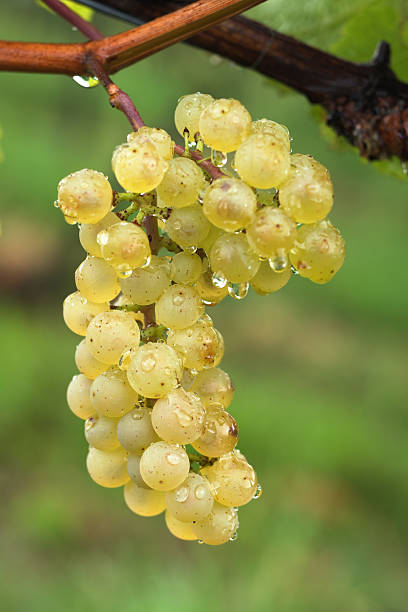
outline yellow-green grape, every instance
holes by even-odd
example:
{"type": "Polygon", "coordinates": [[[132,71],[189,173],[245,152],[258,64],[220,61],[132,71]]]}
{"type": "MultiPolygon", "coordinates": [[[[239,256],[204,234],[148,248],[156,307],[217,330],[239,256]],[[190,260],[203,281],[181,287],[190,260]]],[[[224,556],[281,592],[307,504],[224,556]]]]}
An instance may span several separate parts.
{"type": "Polygon", "coordinates": [[[275,272],[267,261],[262,261],[257,273],[250,281],[251,286],[258,295],[264,296],[279,290],[287,284],[291,276],[291,269],[288,264],[282,272],[275,272]]]}
{"type": "Polygon", "coordinates": [[[225,152],[233,151],[249,136],[251,127],[251,117],[248,111],[238,100],[232,99],[218,99],[213,102],[204,109],[200,116],[199,123],[199,132],[206,145],[213,149],[225,152]]]}
{"type": "Polygon", "coordinates": [[[205,368],[212,368],[219,364],[222,359],[224,352],[224,343],[223,338],[220,332],[204,321],[199,320],[192,326],[182,330],[175,330],[171,329],[168,334],[167,343],[171,346],[182,356],[184,367],[194,370],[201,370],[205,368]]]}
{"type": "Polygon", "coordinates": [[[213,273],[211,269],[210,269],[200,276],[196,283],[195,288],[200,297],[204,303],[210,305],[214,305],[218,303],[228,295],[228,287],[226,283],[222,286],[218,287],[213,283],[213,273]]]}
{"type": "Polygon", "coordinates": [[[161,514],[165,509],[165,499],[164,494],[160,491],[138,486],[135,482],[131,481],[126,484],[124,488],[124,497],[126,504],[133,513],[145,517],[151,517],[161,514]]]}
{"type": "Polygon", "coordinates": [[[121,418],[118,423],[117,432],[118,439],[121,445],[127,450],[140,456],[148,446],[159,439],[152,426],[151,415],[151,411],[147,408],[143,406],[137,406],[121,418]]]}
{"type": "Polygon", "coordinates": [[[203,519],[192,524],[192,529],[198,539],[209,545],[221,545],[235,538],[236,532],[239,526],[238,517],[238,513],[235,507],[228,508],[218,503],[214,503],[213,508],[209,515],[203,519]]]}
{"type": "Polygon", "coordinates": [[[230,377],[226,372],[219,368],[211,368],[198,372],[194,379],[190,390],[198,394],[205,408],[210,408],[215,405],[220,405],[226,408],[230,405],[233,399],[235,388],[230,377]]]}
{"type": "Polygon", "coordinates": [[[160,156],[167,161],[172,158],[174,153],[174,142],[166,131],[160,128],[154,128],[146,126],[142,126],[135,132],[128,134],[127,139],[128,143],[150,141],[155,147],[160,156]]]}
{"type": "Polygon", "coordinates": [[[197,538],[192,529],[192,525],[191,524],[180,521],[173,516],[166,510],[165,515],[165,519],[166,525],[171,534],[178,538],[182,540],[190,541],[197,540],[197,538]]]}
{"type": "Polygon", "coordinates": [[[279,198],[280,206],[285,213],[294,219],[297,223],[314,223],[323,219],[331,210],[333,203],[333,188],[329,173],[325,167],[310,156],[297,154],[291,156],[291,164],[288,176],[284,183],[279,187],[279,198]]]}
{"type": "Polygon", "coordinates": [[[83,169],[69,175],[61,180],[58,185],[58,197],[57,204],[63,213],[69,223],[97,223],[105,217],[111,208],[113,196],[112,189],[107,178],[100,172],[88,169],[83,169]]]}
{"type": "Polygon", "coordinates": [[[94,318],[88,327],[86,335],[86,340],[87,346],[94,357],[102,362],[114,365],[119,363],[120,358],[126,351],[135,349],[139,346],[140,340],[140,330],[138,325],[131,313],[118,310],[110,310],[112,311],[102,313],[94,318]]]}
{"type": "Polygon", "coordinates": [[[211,512],[214,502],[214,498],[211,491],[209,483],[202,475],[190,472],[185,480],[175,489],[166,493],[165,498],[166,506],[169,512],[177,519],[184,522],[198,521],[204,519],[211,512]]]}
{"type": "Polygon", "coordinates": [[[121,448],[109,451],[100,450],[91,446],[87,456],[87,469],[92,479],[101,486],[109,488],[114,488],[119,487],[127,483],[130,479],[127,470],[127,452],[121,448]]]}
{"type": "Polygon", "coordinates": [[[228,232],[232,232],[244,228],[252,220],[257,208],[257,202],[255,194],[252,189],[241,180],[234,178],[225,177],[215,180],[206,191],[203,198],[203,211],[208,220],[214,225],[228,232]]]}
{"type": "Polygon", "coordinates": [[[183,284],[191,284],[196,282],[202,273],[202,259],[196,254],[191,254],[184,252],[180,252],[172,257],[170,271],[170,279],[176,283],[183,284]]]}
{"type": "Polygon", "coordinates": [[[222,234],[215,242],[210,253],[210,259],[211,267],[217,276],[221,275],[229,281],[233,283],[241,283],[249,281],[257,272],[260,264],[258,256],[252,251],[244,234],[222,234]]]}
{"type": "Polygon", "coordinates": [[[74,376],[68,386],[67,391],[67,402],[69,407],[74,414],[81,419],[86,420],[96,412],[91,403],[90,396],[90,390],[92,381],[82,374],[74,376]]]}
{"type": "Polygon", "coordinates": [[[184,157],[177,157],[170,160],[168,169],[161,182],[157,187],[157,194],[162,206],[173,208],[182,208],[191,205],[196,202],[199,194],[205,184],[204,174],[200,167],[191,159],[184,157]]]}
{"type": "Polygon", "coordinates": [[[132,269],[140,267],[144,265],[148,262],[151,255],[149,241],[146,234],[140,226],[124,221],[115,224],[102,231],[98,234],[98,241],[101,246],[102,257],[115,268],[120,272],[126,273],[132,269]]]}
{"type": "Polygon", "coordinates": [[[132,303],[140,305],[148,305],[154,303],[161,295],[170,284],[170,265],[168,261],[163,258],[153,255],[148,266],[134,270],[129,277],[120,279],[120,286],[124,295],[132,303]]]}
{"type": "Polygon", "coordinates": [[[183,248],[194,247],[200,247],[207,236],[211,225],[203,214],[201,205],[195,205],[179,209],[174,209],[171,213],[165,225],[165,230],[169,237],[171,239],[183,248]]]}
{"type": "Polygon", "coordinates": [[[263,257],[272,258],[277,256],[281,253],[285,254],[293,245],[296,237],[296,225],[293,220],[278,208],[270,207],[265,207],[257,212],[252,222],[247,228],[246,234],[249,245],[257,254],[263,257]]]}
{"type": "Polygon", "coordinates": [[[129,143],[125,143],[118,146],[114,151],[112,158],[112,165],[113,171],[118,181],[123,188],[128,191],[138,193],[148,192],[156,188],[161,181],[168,167],[168,162],[162,158],[154,144],[148,140],[142,141],[138,140],[134,140],[129,143]]]}
{"type": "Polygon", "coordinates": [[[269,134],[259,133],[252,135],[240,145],[235,154],[234,166],[240,177],[250,186],[262,189],[269,189],[273,187],[277,188],[283,183],[289,171],[290,163],[290,154],[285,146],[269,134]]]}
{"type": "Polygon", "coordinates": [[[241,506],[246,504],[251,501],[256,493],[258,483],[256,474],[252,466],[243,458],[232,452],[220,458],[212,465],[202,469],[202,474],[208,479],[214,493],[215,500],[225,506],[241,506]]]}
{"type": "Polygon", "coordinates": [[[93,380],[100,374],[106,370],[109,366],[101,362],[93,357],[88,348],[84,338],[76,347],[75,356],[75,362],[78,370],[88,378],[93,380]]]}
{"type": "Polygon", "coordinates": [[[159,398],[164,396],[173,389],[177,387],[180,383],[183,368],[182,361],[175,351],[169,346],[163,343],[155,343],[149,342],[139,348],[130,361],[127,374],[130,385],[142,396],[150,398],[159,398]]]}
{"type": "Polygon", "coordinates": [[[188,391],[190,390],[194,380],[196,373],[191,371],[191,370],[184,368],[182,374],[181,384],[184,390],[188,391]]]}
{"type": "Polygon", "coordinates": [[[94,224],[80,224],[79,231],[79,239],[82,246],[90,255],[97,257],[102,257],[101,248],[97,241],[97,236],[99,232],[118,222],[118,218],[116,214],[110,211],[104,218],[94,224]]]}
{"type": "Polygon", "coordinates": [[[180,485],[185,479],[189,472],[190,464],[188,456],[183,447],[165,442],[160,441],[152,444],[145,450],[142,456],[140,464],[140,471],[143,479],[149,487],[156,490],[165,491],[169,491],[180,485]]]}
{"type": "Polygon", "coordinates": [[[204,306],[200,297],[194,288],[186,285],[174,284],[167,289],[156,302],[155,309],[156,321],[166,327],[178,330],[188,327],[194,324],[204,312],[204,306]]]}
{"type": "Polygon", "coordinates": [[[115,298],[120,291],[120,287],[117,274],[114,268],[103,259],[91,256],[88,256],[79,266],[75,272],[75,282],[78,289],[85,298],[91,302],[100,303],[107,302],[115,298]]]}
{"type": "Polygon", "coordinates": [[[290,260],[301,276],[308,278],[314,282],[320,284],[329,282],[336,272],[340,269],[343,264],[345,256],[345,246],[344,241],[338,229],[327,220],[323,220],[315,224],[302,226],[298,229],[295,245],[290,252],[290,260]]]}
{"type": "Polygon", "coordinates": [[[157,400],[152,410],[151,419],[153,427],[158,436],[166,442],[180,444],[188,444],[196,439],[202,434],[205,415],[205,410],[198,396],[192,393],[186,392],[183,388],[179,388],[172,391],[164,397],[157,400]]]}
{"type": "Polygon", "coordinates": [[[82,296],[78,290],[66,297],[63,303],[63,318],[68,328],[75,333],[79,335],[85,336],[89,324],[96,315],[110,309],[109,303],[92,303],[82,296]]]}
{"type": "Polygon", "coordinates": [[[208,410],[204,425],[204,431],[201,437],[191,444],[200,453],[208,457],[219,457],[233,450],[238,440],[238,427],[236,422],[232,416],[225,410],[215,407],[208,410]]]}
{"type": "Polygon", "coordinates": [[[110,418],[98,415],[93,415],[86,420],[85,425],[85,437],[89,445],[98,449],[109,451],[120,447],[116,432],[118,420],[117,418],[110,418]]]}
{"type": "Polygon", "coordinates": [[[175,111],[174,118],[176,128],[180,135],[184,136],[184,130],[188,129],[188,137],[190,141],[194,140],[195,136],[199,131],[199,122],[200,116],[204,109],[208,107],[213,101],[213,97],[210,95],[198,92],[196,93],[184,96],[179,100],[175,111]]]}
{"type": "Polygon", "coordinates": [[[128,474],[133,482],[140,487],[149,488],[142,478],[140,472],[140,465],[141,455],[130,453],[129,454],[127,465],[128,474]]]}
{"type": "Polygon", "coordinates": [[[253,122],[251,126],[251,134],[268,134],[273,137],[278,141],[290,152],[291,147],[289,130],[286,126],[264,118],[253,122]]]}
{"type": "Polygon", "coordinates": [[[93,381],[90,396],[93,409],[100,414],[109,418],[121,417],[130,411],[136,404],[138,400],[138,396],[134,389],[128,383],[126,373],[121,370],[113,368],[101,374],[93,381]]]}
{"type": "Polygon", "coordinates": [[[205,240],[203,240],[201,244],[201,249],[202,247],[208,256],[209,253],[213,245],[219,236],[223,235],[225,232],[211,223],[210,225],[210,229],[205,240]]]}

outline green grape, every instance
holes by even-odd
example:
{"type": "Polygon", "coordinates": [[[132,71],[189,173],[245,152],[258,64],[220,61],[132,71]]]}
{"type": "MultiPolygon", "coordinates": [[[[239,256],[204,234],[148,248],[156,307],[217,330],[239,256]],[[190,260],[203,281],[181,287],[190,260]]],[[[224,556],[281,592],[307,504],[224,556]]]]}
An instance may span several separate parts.
{"type": "Polygon", "coordinates": [[[280,186],[279,193],[279,198],[280,206],[285,213],[291,217],[297,222],[302,223],[314,223],[323,219],[330,212],[333,202],[333,188],[328,170],[311,156],[296,154],[291,156],[291,164],[289,173],[284,183],[280,186]]]}
{"type": "Polygon", "coordinates": [[[216,150],[227,152],[236,150],[241,143],[249,136],[251,127],[251,116],[244,106],[239,101],[232,99],[218,99],[207,106],[200,115],[199,124],[199,132],[206,145],[216,150]]]}
{"type": "Polygon", "coordinates": [[[166,510],[165,515],[165,519],[166,525],[171,534],[180,539],[188,541],[198,540],[192,529],[192,525],[178,520],[173,516],[166,510]]]}
{"type": "Polygon", "coordinates": [[[210,228],[210,224],[204,215],[200,204],[179,209],[173,209],[165,225],[165,230],[171,240],[183,248],[194,247],[200,247],[207,236],[210,228]]]}
{"type": "Polygon", "coordinates": [[[251,501],[256,493],[258,483],[256,474],[252,466],[243,458],[239,456],[234,451],[220,458],[210,466],[203,468],[201,472],[208,480],[214,492],[215,501],[225,506],[234,506],[236,507],[244,505],[251,501]]]}
{"type": "Polygon", "coordinates": [[[132,303],[144,306],[156,302],[161,295],[167,288],[170,284],[170,267],[169,262],[162,258],[153,255],[148,266],[134,270],[129,277],[120,280],[120,286],[125,297],[132,303]]]}
{"type": "Polygon", "coordinates": [[[127,483],[130,479],[127,470],[127,452],[121,448],[109,451],[100,450],[94,447],[90,447],[87,457],[86,463],[89,474],[94,481],[101,486],[109,488],[114,488],[119,487],[127,483]]]}
{"type": "Polygon", "coordinates": [[[89,445],[98,449],[109,451],[120,447],[116,432],[118,420],[117,418],[110,418],[98,415],[93,415],[86,420],[85,425],[85,437],[89,445]]]}
{"type": "Polygon", "coordinates": [[[138,406],[123,416],[119,421],[117,429],[117,434],[119,442],[126,450],[136,454],[141,455],[148,446],[159,439],[152,426],[151,415],[151,411],[147,408],[142,406],[138,406]]]}
{"type": "Polygon", "coordinates": [[[129,453],[128,461],[127,466],[128,473],[132,481],[139,487],[145,488],[149,488],[142,478],[140,472],[140,465],[141,455],[133,453],[129,453]]]}
{"type": "Polygon", "coordinates": [[[176,283],[183,284],[191,284],[196,282],[202,273],[202,260],[196,253],[192,254],[184,252],[180,252],[173,256],[171,261],[170,274],[171,280],[176,283]]]}
{"type": "Polygon", "coordinates": [[[213,102],[212,96],[198,92],[193,94],[187,95],[179,99],[175,112],[174,119],[177,131],[183,136],[187,128],[188,132],[188,139],[192,142],[199,131],[199,123],[200,115],[207,106],[213,102]]]}
{"type": "Polygon", "coordinates": [[[78,289],[85,298],[90,301],[96,303],[108,302],[116,297],[120,291],[120,287],[117,275],[115,269],[104,260],[93,256],[89,256],[80,264],[75,273],[75,282],[78,289]]]}
{"type": "Polygon", "coordinates": [[[208,255],[211,250],[212,246],[219,236],[223,235],[225,232],[211,223],[209,231],[206,238],[202,242],[200,246],[203,248],[207,255],[208,255]]]}
{"type": "Polygon", "coordinates": [[[72,412],[79,418],[86,420],[95,413],[95,411],[91,403],[90,396],[90,390],[92,381],[82,374],[74,376],[68,386],[67,391],[67,403],[72,412]]]}
{"type": "Polygon", "coordinates": [[[234,178],[225,177],[215,180],[205,192],[203,200],[203,211],[208,220],[214,225],[228,232],[232,232],[244,228],[252,220],[257,208],[257,201],[253,190],[242,181],[234,178]]]}
{"type": "Polygon", "coordinates": [[[189,472],[190,464],[188,456],[183,447],[176,445],[160,441],[152,444],[145,450],[142,456],[140,464],[140,471],[143,479],[149,487],[156,490],[165,491],[169,491],[180,485],[185,479],[189,472]]]}
{"type": "Polygon", "coordinates": [[[140,341],[140,332],[139,327],[134,318],[133,313],[116,310],[101,313],[94,318],[89,325],[86,334],[86,340],[87,346],[93,356],[104,363],[115,365],[118,364],[121,357],[126,351],[138,348],[140,341]]]}
{"type": "Polygon", "coordinates": [[[219,457],[233,450],[238,440],[238,427],[233,417],[226,411],[217,407],[211,407],[208,410],[204,425],[204,430],[202,436],[192,443],[192,446],[200,453],[208,457],[219,457]]]}
{"type": "Polygon", "coordinates": [[[210,259],[211,267],[217,276],[222,276],[232,283],[243,283],[249,281],[256,273],[260,264],[258,256],[252,251],[244,234],[222,234],[215,242],[210,253],[210,259]]]}
{"type": "Polygon", "coordinates": [[[97,236],[99,232],[118,222],[118,218],[116,214],[112,212],[110,212],[98,222],[93,224],[80,224],[79,229],[79,239],[82,246],[89,254],[98,257],[102,257],[101,248],[97,241],[97,236]]]}
{"type": "Polygon", "coordinates": [[[177,157],[170,160],[168,169],[161,182],[157,187],[157,195],[163,207],[178,208],[188,207],[196,202],[199,194],[205,185],[204,173],[201,169],[193,160],[186,157],[177,157]]]}
{"type": "Polygon", "coordinates": [[[119,145],[114,151],[112,158],[112,165],[113,171],[118,181],[123,188],[128,191],[138,193],[143,193],[148,192],[156,188],[161,181],[168,167],[168,162],[161,157],[156,147],[151,141],[138,139],[130,142],[119,145]]]}
{"type": "Polygon", "coordinates": [[[202,274],[196,283],[195,288],[200,297],[205,304],[214,305],[218,303],[228,295],[228,287],[226,282],[224,286],[218,287],[213,283],[213,273],[211,269],[202,274]]]}
{"type": "Polygon", "coordinates": [[[76,346],[75,357],[75,362],[79,371],[83,374],[88,378],[93,380],[100,374],[106,370],[110,366],[99,361],[93,357],[88,348],[86,344],[86,340],[84,339],[76,346]]]}
{"type": "Polygon", "coordinates": [[[261,264],[257,273],[250,281],[251,286],[258,295],[264,296],[279,290],[287,284],[291,276],[291,269],[289,265],[281,272],[275,272],[270,266],[269,262],[263,261],[261,264]]]}
{"type": "Polygon", "coordinates": [[[261,120],[254,121],[251,126],[251,134],[268,134],[273,137],[284,147],[286,148],[289,153],[291,148],[289,131],[287,127],[283,125],[267,119],[259,119],[261,120]]]}
{"type": "Polygon", "coordinates": [[[281,252],[285,253],[293,246],[296,236],[296,226],[293,220],[278,208],[270,207],[265,207],[257,212],[252,222],[247,228],[246,234],[249,245],[257,254],[263,257],[272,258],[278,256],[281,252]]]}
{"type": "Polygon", "coordinates": [[[182,356],[184,367],[194,370],[201,370],[205,368],[211,368],[219,364],[222,359],[224,352],[224,343],[223,338],[219,331],[215,329],[205,321],[199,320],[194,325],[182,330],[170,330],[168,335],[167,342],[169,346],[171,346],[182,356]]]}
{"type": "Polygon", "coordinates": [[[66,297],[63,303],[63,318],[68,328],[75,333],[79,335],[85,336],[89,324],[97,314],[108,311],[110,307],[109,303],[92,303],[82,296],[78,290],[66,297]]]}
{"type": "Polygon", "coordinates": [[[155,310],[156,321],[166,327],[178,330],[188,327],[195,323],[204,312],[204,307],[198,294],[194,288],[185,285],[175,284],[167,289],[156,302],[155,310]]]}
{"type": "Polygon", "coordinates": [[[123,221],[112,225],[98,234],[98,241],[101,246],[101,252],[104,259],[120,272],[125,273],[135,268],[139,268],[147,263],[151,255],[148,237],[141,227],[134,224],[123,221]]]}
{"type": "Polygon", "coordinates": [[[126,373],[118,369],[112,368],[98,376],[92,383],[90,396],[93,409],[101,415],[110,418],[121,417],[130,411],[136,404],[138,400],[138,396],[134,389],[128,383],[126,373]]]}
{"type": "Polygon", "coordinates": [[[170,160],[174,154],[174,142],[169,134],[165,130],[158,128],[154,128],[146,126],[142,126],[135,132],[128,134],[127,139],[128,143],[138,142],[141,143],[148,141],[152,143],[163,160],[170,160]]]}
{"type": "Polygon", "coordinates": [[[201,475],[190,472],[187,477],[178,487],[171,491],[165,492],[165,501],[168,512],[179,520],[185,522],[198,521],[204,519],[212,511],[214,500],[208,481],[201,475]]]}
{"type": "Polygon", "coordinates": [[[69,223],[97,223],[105,217],[111,208],[113,195],[108,179],[101,173],[93,170],[83,169],[69,175],[61,180],[58,185],[58,197],[57,204],[63,213],[69,223]]]}
{"type": "Polygon", "coordinates": [[[169,346],[165,344],[149,342],[139,348],[130,361],[127,374],[130,385],[142,396],[150,398],[159,398],[165,396],[168,392],[177,387],[180,383],[183,368],[181,360],[175,351],[169,346]]]}
{"type": "Polygon", "coordinates": [[[213,508],[208,516],[203,519],[192,524],[192,529],[196,536],[203,542],[210,545],[218,545],[223,544],[234,538],[239,525],[238,518],[238,514],[236,508],[228,508],[215,502],[213,508]]]}
{"type": "Polygon", "coordinates": [[[226,408],[230,405],[233,399],[235,388],[229,375],[221,369],[215,367],[198,372],[194,379],[190,390],[198,394],[205,408],[210,408],[216,405],[226,408]]]}
{"type": "Polygon", "coordinates": [[[203,427],[205,415],[205,411],[198,396],[192,393],[187,392],[182,388],[178,388],[171,391],[165,396],[157,400],[152,410],[151,419],[153,427],[158,436],[166,442],[178,444],[188,444],[200,437],[203,431],[203,427]]]}
{"type": "Polygon", "coordinates": [[[329,282],[336,272],[340,269],[343,264],[345,256],[345,246],[344,241],[338,229],[327,220],[323,220],[314,224],[301,226],[298,230],[295,245],[290,252],[290,260],[301,276],[308,278],[314,282],[320,284],[329,282]]]}
{"type": "Polygon", "coordinates": [[[269,134],[261,133],[257,133],[252,135],[240,145],[235,154],[234,166],[240,177],[250,186],[262,189],[278,188],[286,178],[290,165],[290,155],[286,147],[269,134]]]}
{"type": "Polygon", "coordinates": [[[151,517],[162,513],[165,509],[165,503],[164,494],[160,491],[138,486],[136,483],[131,481],[126,484],[124,488],[124,496],[126,504],[133,513],[145,517],[151,517]]]}

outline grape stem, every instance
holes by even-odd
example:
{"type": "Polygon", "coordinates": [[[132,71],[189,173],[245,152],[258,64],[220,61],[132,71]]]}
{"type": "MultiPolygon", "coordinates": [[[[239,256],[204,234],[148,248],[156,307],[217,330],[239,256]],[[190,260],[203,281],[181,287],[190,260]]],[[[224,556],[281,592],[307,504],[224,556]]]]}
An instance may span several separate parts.
{"type": "Polygon", "coordinates": [[[200,454],[187,451],[187,454],[191,463],[198,463],[201,467],[213,465],[213,463],[217,460],[214,458],[210,458],[200,454]]]}

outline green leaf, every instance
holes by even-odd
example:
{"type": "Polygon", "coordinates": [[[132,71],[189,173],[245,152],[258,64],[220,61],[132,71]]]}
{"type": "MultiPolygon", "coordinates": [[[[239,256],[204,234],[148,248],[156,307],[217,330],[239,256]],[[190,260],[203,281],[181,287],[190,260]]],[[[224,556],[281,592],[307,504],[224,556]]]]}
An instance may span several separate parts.
{"type": "Polygon", "coordinates": [[[129,201],[121,201],[123,202],[119,202],[112,210],[113,213],[119,212],[125,210],[130,206],[131,202],[129,201]]]}
{"type": "MultiPolygon", "coordinates": [[[[93,9],[83,6],[78,3],[71,0],[61,0],[66,6],[76,13],[86,21],[91,21],[94,13],[93,9]]],[[[35,0],[37,4],[41,6],[50,12],[55,13],[54,11],[40,0],[35,0]]]]}

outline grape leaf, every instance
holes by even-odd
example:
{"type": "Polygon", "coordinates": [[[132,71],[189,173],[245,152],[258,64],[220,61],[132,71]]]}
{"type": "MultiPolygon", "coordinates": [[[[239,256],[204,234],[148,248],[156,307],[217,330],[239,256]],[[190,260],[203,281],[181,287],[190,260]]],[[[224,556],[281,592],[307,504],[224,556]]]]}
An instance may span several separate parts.
{"type": "MultiPolygon", "coordinates": [[[[61,0],[66,6],[76,13],[81,17],[87,21],[91,21],[94,13],[93,9],[84,6],[72,0],[61,0]]],[[[48,10],[53,13],[55,12],[40,0],[35,0],[37,4],[48,10]]]]}

